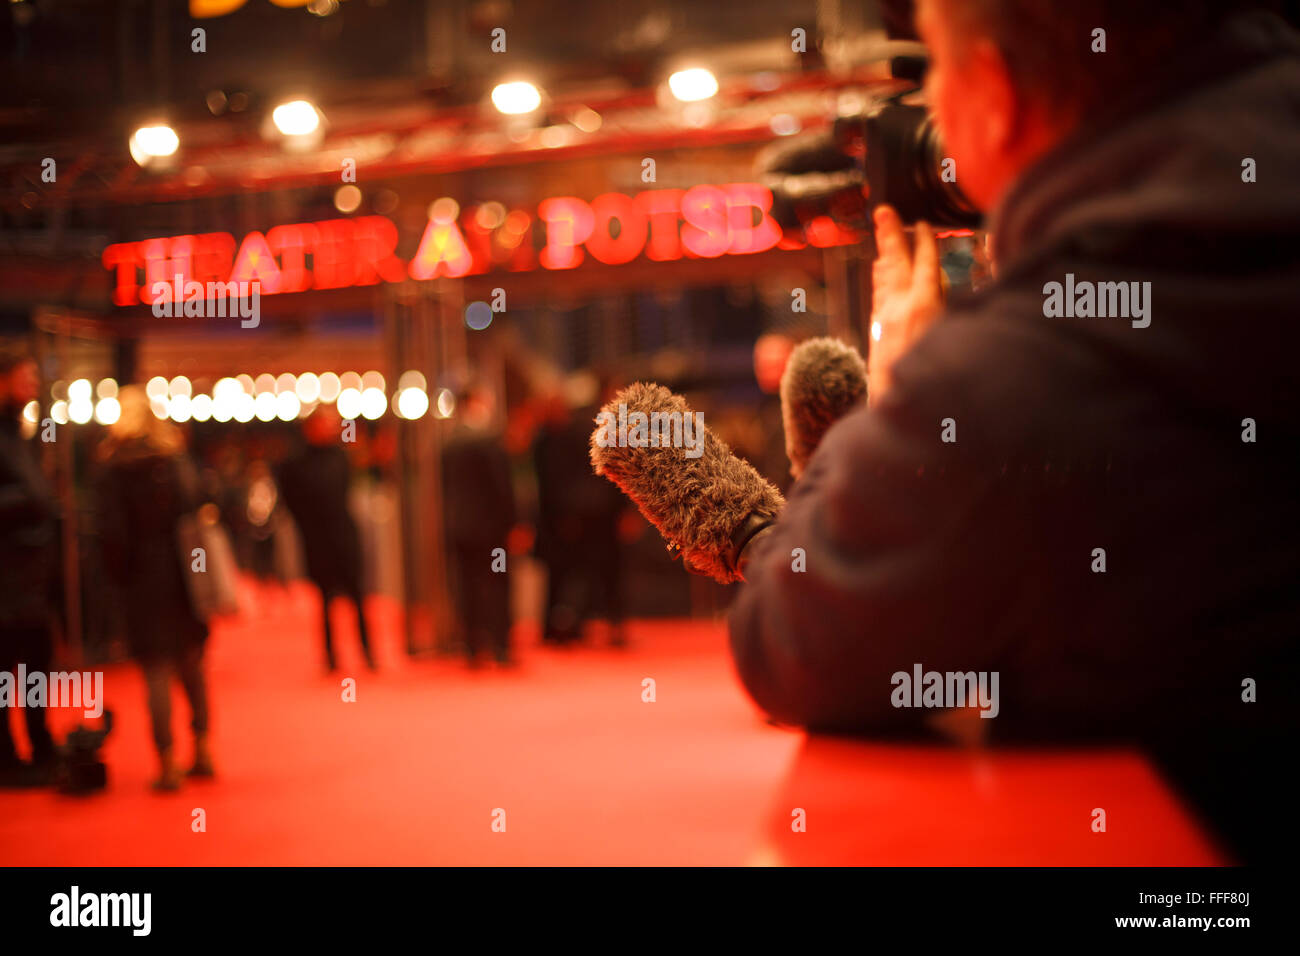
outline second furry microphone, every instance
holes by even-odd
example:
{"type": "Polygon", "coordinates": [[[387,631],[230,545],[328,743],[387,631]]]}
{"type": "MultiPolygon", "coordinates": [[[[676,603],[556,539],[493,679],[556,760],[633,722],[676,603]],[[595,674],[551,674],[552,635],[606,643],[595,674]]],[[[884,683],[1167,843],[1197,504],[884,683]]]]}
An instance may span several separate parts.
{"type": "Polygon", "coordinates": [[[791,473],[796,480],[800,477],[824,435],[835,422],[866,403],[868,394],[867,371],[861,355],[851,346],[834,338],[820,337],[804,341],[791,352],[780,382],[780,391],[786,450],[791,466],[791,473]]]}

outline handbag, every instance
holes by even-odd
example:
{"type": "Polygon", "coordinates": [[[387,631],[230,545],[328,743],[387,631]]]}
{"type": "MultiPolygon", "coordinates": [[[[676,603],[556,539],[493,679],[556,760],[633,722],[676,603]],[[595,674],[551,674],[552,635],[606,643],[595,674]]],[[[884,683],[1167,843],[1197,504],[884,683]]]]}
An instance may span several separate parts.
{"type": "Polygon", "coordinates": [[[182,514],[177,521],[177,541],[190,600],[196,615],[205,622],[217,615],[238,613],[240,609],[238,595],[236,565],[229,537],[215,516],[206,510],[216,506],[206,505],[196,513],[182,514]],[[202,549],[202,570],[195,570],[196,549],[202,549]]]}
{"type": "MultiPolygon", "coordinates": [[[[184,512],[177,517],[176,536],[187,590],[193,610],[199,619],[207,621],[217,615],[238,613],[240,609],[237,584],[237,567],[230,539],[220,522],[218,508],[207,502],[194,510],[184,512]],[[202,555],[201,570],[195,568],[199,548],[202,555]]],[[[176,463],[176,475],[184,500],[193,501],[197,496],[197,482],[188,464],[178,457],[176,463]]]]}

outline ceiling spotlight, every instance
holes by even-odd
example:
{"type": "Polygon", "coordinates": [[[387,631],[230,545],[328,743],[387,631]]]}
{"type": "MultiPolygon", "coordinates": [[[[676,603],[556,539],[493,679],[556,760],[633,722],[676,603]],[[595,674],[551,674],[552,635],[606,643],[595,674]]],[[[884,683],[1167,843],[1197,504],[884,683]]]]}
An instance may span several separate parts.
{"type": "Polygon", "coordinates": [[[171,127],[164,125],[140,127],[132,135],[129,141],[130,153],[138,165],[144,166],[156,159],[173,155],[179,147],[179,137],[171,127]]]}
{"type": "Polygon", "coordinates": [[[541,95],[537,88],[529,82],[516,81],[497,85],[492,91],[491,99],[497,110],[504,114],[514,115],[531,113],[538,108],[541,102],[541,95]]]}
{"type": "Polygon", "coordinates": [[[277,106],[272,113],[272,119],[277,129],[285,136],[304,136],[315,132],[320,123],[320,115],[314,106],[306,100],[295,100],[277,106]]]}
{"type": "Polygon", "coordinates": [[[709,70],[701,68],[692,68],[673,73],[669,78],[669,87],[674,97],[683,102],[692,102],[710,98],[716,94],[719,88],[717,80],[709,70]]]}

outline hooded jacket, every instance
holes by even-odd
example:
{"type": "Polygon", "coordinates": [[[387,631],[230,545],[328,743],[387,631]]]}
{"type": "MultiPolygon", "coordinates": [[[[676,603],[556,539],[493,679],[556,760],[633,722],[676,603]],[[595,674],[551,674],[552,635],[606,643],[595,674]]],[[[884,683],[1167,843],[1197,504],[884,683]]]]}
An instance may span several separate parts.
{"type": "Polygon", "coordinates": [[[992,218],[998,279],[979,293],[955,302],[893,369],[893,386],[880,402],[833,425],[789,496],[786,511],[756,547],[730,618],[731,644],[739,676],[756,702],[778,720],[820,729],[875,733],[915,730],[934,712],[898,690],[917,671],[999,674],[997,717],[981,721],[993,742],[1132,741],[1142,744],[1224,834],[1235,853],[1254,859],[1267,842],[1258,808],[1283,791],[1262,782],[1296,728],[1292,652],[1300,624],[1296,361],[1300,339],[1300,45],[1279,19],[1260,13],[1238,16],[1184,62],[1161,64],[1161,81],[1050,151],[1013,183],[992,218]],[[1098,317],[1098,294],[1113,314],[1098,317]]]}

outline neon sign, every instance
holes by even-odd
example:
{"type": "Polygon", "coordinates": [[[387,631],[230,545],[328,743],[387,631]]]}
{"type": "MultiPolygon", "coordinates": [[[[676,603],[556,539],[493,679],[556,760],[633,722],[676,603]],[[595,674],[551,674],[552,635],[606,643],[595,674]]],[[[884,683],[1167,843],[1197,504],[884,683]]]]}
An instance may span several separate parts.
{"type": "Polygon", "coordinates": [[[470,209],[461,220],[430,218],[409,263],[396,254],[400,236],[392,220],[379,215],[277,226],[265,232],[250,232],[238,243],[230,233],[205,233],[114,244],[105,248],[101,262],[116,275],[112,301],[119,306],[154,303],[156,282],[159,298],[171,295],[176,277],[201,283],[257,282],[263,295],[349,287],[480,274],[493,270],[570,269],[580,266],[588,256],[605,265],[624,265],[643,255],[652,262],[751,254],[777,248],[825,247],[853,242],[856,238],[827,219],[803,238],[786,236],[771,215],[772,194],[756,183],[645,191],[633,196],[610,192],[587,201],[574,197],[553,197],[540,202],[535,217],[517,209],[489,228],[470,209]]]}

